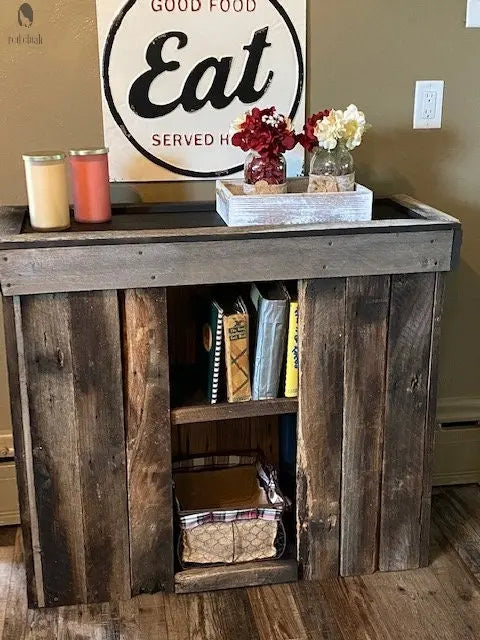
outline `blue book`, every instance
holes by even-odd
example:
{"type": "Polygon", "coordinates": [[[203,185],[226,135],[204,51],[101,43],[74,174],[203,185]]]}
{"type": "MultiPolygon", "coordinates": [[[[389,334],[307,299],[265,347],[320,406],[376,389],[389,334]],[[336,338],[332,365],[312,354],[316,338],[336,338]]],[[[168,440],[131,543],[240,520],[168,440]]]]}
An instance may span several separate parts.
{"type": "Polygon", "coordinates": [[[278,397],[281,376],[286,346],[289,305],[289,296],[284,286],[280,283],[264,283],[260,284],[254,283],[251,288],[251,299],[256,312],[256,331],[252,394],[253,400],[273,399],[278,397]]]}

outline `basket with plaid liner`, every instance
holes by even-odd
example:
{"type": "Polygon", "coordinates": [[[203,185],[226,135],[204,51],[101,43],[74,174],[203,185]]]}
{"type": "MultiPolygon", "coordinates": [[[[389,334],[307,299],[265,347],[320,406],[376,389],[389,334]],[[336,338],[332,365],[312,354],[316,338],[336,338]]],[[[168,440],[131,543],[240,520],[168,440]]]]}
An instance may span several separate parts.
{"type": "Polygon", "coordinates": [[[201,564],[233,564],[252,561],[279,558],[283,555],[286,545],[286,536],[282,518],[284,511],[290,506],[290,502],[282,493],[278,485],[276,469],[265,462],[260,451],[246,454],[207,455],[176,461],[173,466],[175,500],[178,517],[178,556],[182,566],[201,564]]]}

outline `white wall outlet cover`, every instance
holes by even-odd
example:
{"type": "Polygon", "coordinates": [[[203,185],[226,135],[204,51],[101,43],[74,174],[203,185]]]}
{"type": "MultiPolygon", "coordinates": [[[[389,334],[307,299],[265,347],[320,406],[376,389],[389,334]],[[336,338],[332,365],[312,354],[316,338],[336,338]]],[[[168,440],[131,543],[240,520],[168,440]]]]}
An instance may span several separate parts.
{"type": "Polygon", "coordinates": [[[417,81],[415,93],[414,118],[413,129],[439,129],[442,125],[443,99],[444,89],[444,81],[417,81]]]}
{"type": "Polygon", "coordinates": [[[466,25],[467,27],[478,28],[480,27],[480,0],[467,0],[467,6],[466,25]]]}

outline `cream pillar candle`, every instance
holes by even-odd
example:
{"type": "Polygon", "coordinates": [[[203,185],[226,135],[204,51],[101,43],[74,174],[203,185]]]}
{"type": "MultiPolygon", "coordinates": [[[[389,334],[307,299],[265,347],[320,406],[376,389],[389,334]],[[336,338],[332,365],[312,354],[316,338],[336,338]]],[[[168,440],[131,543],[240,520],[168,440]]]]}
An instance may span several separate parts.
{"type": "Polygon", "coordinates": [[[26,177],[30,219],[32,227],[37,230],[58,230],[70,228],[70,217],[65,156],[63,152],[52,151],[54,152],[36,152],[23,155],[26,177]]]}

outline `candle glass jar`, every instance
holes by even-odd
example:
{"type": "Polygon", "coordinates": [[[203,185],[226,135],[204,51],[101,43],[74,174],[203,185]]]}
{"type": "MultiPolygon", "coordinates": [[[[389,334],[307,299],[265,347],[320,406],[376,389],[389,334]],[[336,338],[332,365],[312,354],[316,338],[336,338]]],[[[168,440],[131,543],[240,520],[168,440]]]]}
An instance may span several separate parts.
{"type": "Polygon", "coordinates": [[[111,207],[108,161],[108,149],[103,147],[99,148],[79,149],[69,150],[74,206],[74,216],[76,221],[82,223],[102,223],[110,221],[112,216],[111,207]]]}
{"type": "Polygon", "coordinates": [[[64,152],[56,151],[26,153],[22,156],[24,160],[28,198],[30,221],[33,228],[40,231],[62,230],[70,227],[70,216],[67,177],[64,152]]]}

